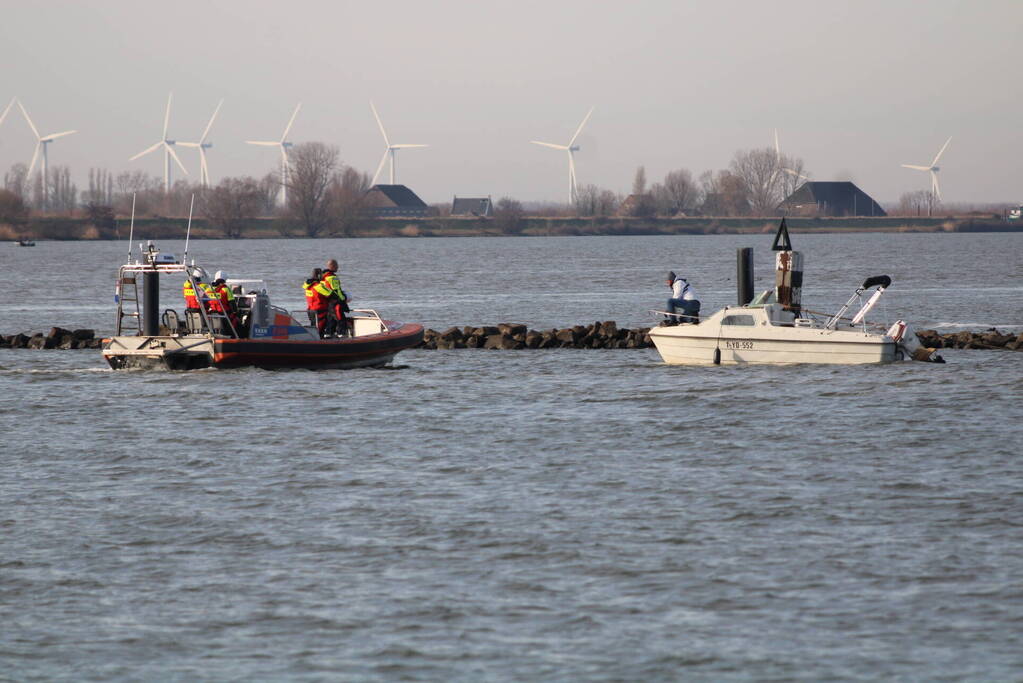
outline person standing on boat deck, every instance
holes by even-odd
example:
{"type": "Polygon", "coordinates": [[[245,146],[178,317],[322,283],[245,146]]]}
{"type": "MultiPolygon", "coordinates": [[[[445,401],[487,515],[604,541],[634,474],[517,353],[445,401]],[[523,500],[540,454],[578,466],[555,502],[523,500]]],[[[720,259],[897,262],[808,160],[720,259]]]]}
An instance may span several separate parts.
{"type": "Polygon", "coordinates": [[[325,336],[328,314],[328,291],[322,283],[322,269],[316,267],[312,273],[312,277],[303,282],[303,288],[307,304],[307,313],[311,325],[315,326],[321,339],[325,336]]]}
{"type": "Polygon", "coordinates": [[[185,319],[187,329],[191,332],[197,332],[201,330],[203,325],[200,307],[200,299],[202,292],[202,276],[198,273],[193,273],[191,278],[186,278],[183,287],[183,295],[185,302],[185,319]],[[200,290],[197,292],[196,287],[200,290]]]}
{"type": "Polygon", "coordinates": [[[215,278],[212,284],[215,294],[220,302],[222,310],[229,318],[235,330],[240,330],[240,322],[237,313],[237,303],[230,287],[226,286],[226,280],[229,276],[223,271],[217,271],[215,278]]]}
{"type": "Polygon", "coordinates": [[[328,317],[324,337],[336,336],[342,336],[348,331],[348,324],[344,314],[350,310],[347,301],[347,296],[342,289],[340,280],[336,273],[339,267],[336,259],[329,259],[323,272],[322,282],[328,297],[328,317]]]}
{"type": "Polygon", "coordinates": [[[679,321],[684,322],[698,323],[701,305],[696,295],[695,291],[685,278],[680,278],[671,270],[667,276],[667,284],[672,290],[672,297],[668,299],[667,306],[668,313],[675,313],[677,309],[681,309],[683,316],[679,321]]]}

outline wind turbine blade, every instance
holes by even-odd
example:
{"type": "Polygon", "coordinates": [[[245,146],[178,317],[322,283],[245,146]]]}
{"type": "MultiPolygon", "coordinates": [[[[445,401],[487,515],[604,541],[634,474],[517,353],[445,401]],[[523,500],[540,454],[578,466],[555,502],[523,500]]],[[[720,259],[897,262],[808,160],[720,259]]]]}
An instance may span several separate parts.
{"type": "Polygon", "coordinates": [[[396,144],[394,145],[390,145],[390,149],[418,148],[429,147],[429,145],[425,144],[396,144]]]}
{"type": "Polygon", "coordinates": [[[296,107],[285,129],[280,141],[282,143],[284,143],[297,116],[301,107],[301,102],[299,102],[296,107]]]}
{"type": "Polygon", "coordinates": [[[940,201],[941,199],[940,188],[939,186],[937,173],[931,169],[932,184],[933,190],[936,198],[940,201]]]}
{"type": "Polygon", "coordinates": [[[951,135],[944,144],[938,153],[935,157],[931,165],[932,167],[937,165],[938,161],[949,144],[952,138],[951,139],[951,135]]]}
{"type": "Polygon", "coordinates": [[[568,148],[572,146],[579,135],[592,114],[595,107],[591,107],[591,108],[582,121],[579,126],[575,133],[568,144],[568,148]]]}
{"type": "Polygon", "coordinates": [[[192,142],[175,141],[175,145],[190,148],[201,148],[200,143],[192,142]]]}
{"type": "Polygon", "coordinates": [[[33,132],[37,138],[37,141],[40,137],[38,131],[34,125],[22,103],[21,103],[19,99],[18,104],[25,118],[33,132]]]}
{"type": "Polygon", "coordinates": [[[199,148],[200,160],[200,176],[201,182],[204,182],[207,186],[209,183],[209,177],[207,161],[205,151],[205,150],[200,144],[199,148]]]}
{"type": "Polygon", "coordinates": [[[139,153],[128,159],[132,161],[141,157],[157,149],[163,145],[163,141],[161,141],[156,143],[150,147],[139,153]]]}
{"type": "Polygon", "coordinates": [[[41,142],[37,142],[33,156],[31,162],[29,166],[28,172],[26,177],[30,178],[37,160],[41,145],[43,144],[41,142]]]}
{"type": "Polygon", "coordinates": [[[376,170],[371,181],[371,186],[375,185],[377,184],[377,180],[384,167],[388,157],[390,150],[389,147],[384,153],[376,170]]]}
{"type": "Polygon", "coordinates": [[[199,140],[199,144],[205,142],[207,136],[219,112],[224,101],[225,100],[221,99],[216,108],[201,136],[199,140]]]}
{"type": "Polygon", "coordinates": [[[287,165],[289,160],[287,154],[286,148],[283,144],[279,146],[280,152],[282,159],[283,164],[287,165]]]}
{"type": "Polygon", "coordinates": [[[73,134],[79,131],[76,130],[72,130],[59,133],[51,134],[40,138],[40,141],[51,141],[56,139],[62,137],[73,134]]]}
{"type": "Polygon", "coordinates": [[[174,159],[179,167],[185,175],[188,175],[188,172],[176,154],[172,146],[164,142],[164,145],[169,153],[174,159]]]}
{"type": "Polygon", "coordinates": [[[281,143],[277,141],[245,141],[246,144],[261,146],[267,146],[276,147],[281,146],[281,143]]]}
{"type": "Polygon", "coordinates": [[[930,170],[930,167],[926,166],[917,165],[901,164],[902,167],[913,169],[915,170],[928,171],[930,170]]]}
{"type": "Polygon", "coordinates": [[[165,122],[164,122],[162,138],[165,140],[167,136],[167,132],[169,124],[169,115],[171,106],[172,96],[172,92],[170,92],[168,98],[165,115],[165,122]]]}
{"type": "Polygon", "coordinates": [[[385,145],[389,148],[391,147],[390,143],[383,125],[373,102],[370,102],[371,108],[379,128],[385,141],[385,145]]]}
{"type": "Polygon", "coordinates": [[[0,124],[1,126],[11,108],[15,102],[17,98],[15,96],[4,110],[2,114],[0,114],[0,124]]]}
{"type": "Polygon", "coordinates": [[[565,151],[569,149],[569,147],[564,145],[558,145],[556,144],[537,141],[529,141],[534,144],[547,147],[559,150],[565,151]]]}
{"type": "Polygon", "coordinates": [[[574,157],[571,151],[568,152],[569,167],[569,171],[573,190],[573,194],[575,193],[577,186],[576,170],[574,162],[574,157]]]}

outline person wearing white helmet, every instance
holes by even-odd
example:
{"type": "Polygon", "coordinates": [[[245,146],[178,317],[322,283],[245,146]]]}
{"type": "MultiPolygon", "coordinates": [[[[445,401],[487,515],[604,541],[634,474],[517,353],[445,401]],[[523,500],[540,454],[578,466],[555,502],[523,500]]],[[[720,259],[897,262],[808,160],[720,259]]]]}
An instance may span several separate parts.
{"type": "Polygon", "coordinates": [[[228,317],[235,331],[240,331],[240,321],[238,317],[238,307],[237,302],[231,289],[225,282],[230,277],[225,271],[220,270],[215,273],[212,285],[215,294],[219,299],[221,309],[228,317]]]}

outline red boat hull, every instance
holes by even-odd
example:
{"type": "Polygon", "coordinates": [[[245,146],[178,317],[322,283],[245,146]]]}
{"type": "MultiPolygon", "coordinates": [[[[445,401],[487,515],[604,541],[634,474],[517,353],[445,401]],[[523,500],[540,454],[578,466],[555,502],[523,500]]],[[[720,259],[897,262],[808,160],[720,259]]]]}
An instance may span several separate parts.
{"type": "Polygon", "coordinates": [[[371,367],[386,364],[400,351],[417,346],[423,340],[423,326],[418,324],[408,323],[383,333],[350,338],[309,341],[298,341],[267,339],[217,339],[214,344],[213,365],[218,368],[257,367],[270,369],[291,368],[342,368],[371,367]]]}

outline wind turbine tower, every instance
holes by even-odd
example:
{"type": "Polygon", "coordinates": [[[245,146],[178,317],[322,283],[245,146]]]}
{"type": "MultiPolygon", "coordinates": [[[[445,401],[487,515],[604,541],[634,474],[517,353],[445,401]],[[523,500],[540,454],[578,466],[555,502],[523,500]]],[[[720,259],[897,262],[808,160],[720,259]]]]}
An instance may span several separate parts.
{"type": "Polygon", "coordinates": [[[375,118],[384,139],[386,148],[384,153],[373,177],[371,182],[371,186],[375,184],[385,164],[389,157],[390,163],[389,184],[394,185],[396,182],[396,153],[398,149],[415,148],[422,148],[430,146],[425,144],[391,144],[381,120],[375,107],[371,100],[370,104],[375,118]]]}
{"type": "Polygon", "coordinates": [[[779,168],[784,172],[801,180],[805,181],[810,180],[808,176],[800,173],[795,170],[781,166],[782,162],[782,156],[780,150],[779,138],[777,128],[774,131],[774,141],[777,163],[779,168]]]}
{"type": "Polygon", "coordinates": [[[39,156],[40,151],[42,151],[42,162],[41,171],[43,208],[47,208],[48,198],[48,145],[56,139],[62,137],[73,134],[76,130],[67,131],[45,135],[40,135],[23,104],[19,100],[18,104],[28,124],[32,130],[36,138],[37,142],[33,156],[28,170],[27,177],[31,177],[34,167],[39,156]]]}
{"type": "Polygon", "coordinates": [[[594,111],[594,107],[591,107],[566,146],[552,143],[537,141],[531,141],[531,143],[567,152],[568,160],[568,201],[570,205],[574,204],[577,196],[577,185],[574,158],[574,152],[580,149],[575,143],[578,137],[594,111]]]}
{"type": "Polygon", "coordinates": [[[281,155],[280,186],[281,206],[287,206],[287,188],[289,177],[289,162],[287,153],[287,149],[293,146],[292,143],[287,141],[287,137],[301,107],[301,101],[296,107],[279,141],[246,141],[246,144],[261,146],[278,147],[281,155]]]}
{"type": "Polygon", "coordinates": [[[209,187],[210,183],[206,154],[206,150],[213,146],[212,142],[207,142],[207,137],[224,101],[225,100],[221,99],[202,134],[197,142],[177,142],[176,144],[184,147],[195,148],[199,149],[200,165],[200,185],[203,189],[209,187]]]}
{"type": "Polygon", "coordinates": [[[161,140],[139,153],[130,158],[129,161],[133,161],[162,147],[164,148],[164,180],[165,194],[169,194],[171,186],[171,168],[170,161],[172,157],[184,174],[188,174],[173,148],[176,143],[175,140],[167,139],[167,133],[169,122],[169,116],[172,99],[172,93],[170,93],[168,99],[165,115],[165,118],[161,140]]]}
{"type": "Polygon", "coordinates": [[[929,172],[931,177],[931,191],[935,198],[940,202],[941,198],[937,174],[940,168],[937,164],[941,156],[953,138],[949,137],[937,154],[932,162],[929,166],[902,164],[903,167],[911,169],[929,172]]]}

